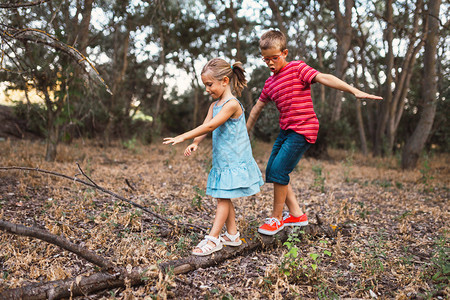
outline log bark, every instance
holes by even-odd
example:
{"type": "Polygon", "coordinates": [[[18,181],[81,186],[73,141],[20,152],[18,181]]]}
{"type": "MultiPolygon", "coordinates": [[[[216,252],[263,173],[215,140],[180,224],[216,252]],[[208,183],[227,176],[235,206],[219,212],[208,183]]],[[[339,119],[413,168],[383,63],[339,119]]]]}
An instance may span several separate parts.
{"type": "MultiPolygon", "coordinates": [[[[174,274],[183,274],[197,269],[210,267],[218,264],[228,259],[239,255],[242,256],[260,249],[271,247],[284,243],[288,238],[293,229],[291,228],[286,228],[286,229],[273,236],[261,235],[255,231],[252,235],[248,236],[242,238],[243,243],[237,247],[224,246],[223,249],[208,256],[197,256],[193,255],[183,258],[166,262],[160,264],[159,267],[163,272],[171,272],[174,274]]],[[[315,224],[311,224],[301,228],[305,235],[315,236],[322,235],[330,237],[336,236],[338,231],[343,231],[344,227],[336,227],[339,229],[335,230],[330,226],[324,226],[315,224]]]]}
{"type": "Polygon", "coordinates": [[[105,272],[99,272],[89,276],[79,276],[68,279],[35,284],[13,289],[10,289],[0,293],[0,299],[26,299],[30,300],[45,299],[54,299],[69,298],[77,296],[86,296],[93,293],[114,288],[144,284],[147,279],[151,277],[156,277],[159,273],[156,266],[151,266],[147,268],[136,267],[130,270],[123,268],[114,274],[110,274],[105,272]]]}

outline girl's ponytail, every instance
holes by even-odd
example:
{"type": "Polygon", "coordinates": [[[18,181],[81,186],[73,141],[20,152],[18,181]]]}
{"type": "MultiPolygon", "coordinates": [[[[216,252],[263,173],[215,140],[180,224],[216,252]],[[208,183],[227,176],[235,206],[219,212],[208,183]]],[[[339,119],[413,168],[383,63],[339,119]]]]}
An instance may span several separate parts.
{"type": "Polygon", "coordinates": [[[243,68],[242,63],[238,61],[234,63],[231,67],[233,73],[232,78],[232,87],[238,96],[241,96],[241,93],[243,89],[247,86],[247,81],[245,77],[245,71],[243,68]]]}

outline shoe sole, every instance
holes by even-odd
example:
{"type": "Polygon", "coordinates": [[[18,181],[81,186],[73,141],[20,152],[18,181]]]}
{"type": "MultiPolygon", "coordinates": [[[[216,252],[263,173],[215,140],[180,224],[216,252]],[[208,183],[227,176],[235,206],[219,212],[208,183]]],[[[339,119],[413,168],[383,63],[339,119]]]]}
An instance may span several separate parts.
{"type": "Polygon", "coordinates": [[[270,231],[258,228],[258,232],[265,235],[270,235],[268,236],[274,235],[281,231],[282,230],[283,230],[285,225],[284,225],[278,229],[274,231],[270,231]]]}
{"type": "Polygon", "coordinates": [[[284,226],[304,226],[308,225],[308,221],[303,221],[305,222],[288,223],[285,223],[284,226]]]}
{"type": "Polygon", "coordinates": [[[223,245],[230,246],[240,246],[242,243],[242,241],[238,242],[222,242],[223,245]]]}
{"type": "Polygon", "coordinates": [[[211,251],[207,252],[202,252],[198,253],[196,252],[192,252],[191,251],[192,255],[201,256],[206,256],[211,255],[211,254],[220,250],[224,247],[221,244],[221,246],[217,248],[213,248],[211,251]]]}

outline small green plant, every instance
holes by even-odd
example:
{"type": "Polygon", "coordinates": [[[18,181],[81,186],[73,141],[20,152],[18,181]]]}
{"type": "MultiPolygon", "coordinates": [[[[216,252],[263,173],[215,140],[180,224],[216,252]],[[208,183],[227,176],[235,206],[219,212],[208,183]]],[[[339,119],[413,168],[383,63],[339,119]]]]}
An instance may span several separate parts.
{"type": "Polygon", "coordinates": [[[123,147],[125,147],[127,149],[131,150],[135,150],[136,148],[136,144],[137,142],[136,137],[134,137],[126,141],[123,141],[122,143],[123,147]]]}
{"type": "Polygon", "coordinates": [[[370,251],[365,253],[365,257],[362,262],[361,265],[363,269],[371,274],[374,278],[384,272],[384,262],[382,261],[386,259],[386,254],[383,248],[385,246],[385,242],[383,239],[382,232],[381,232],[377,239],[369,238],[368,244],[369,242],[370,251]]]}
{"type": "Polygon", "coordinates": [[[432,191],[432,187],[430,181],[435,178],[430,174],[431,168],[429,164],[428,156],[425,156],[425,160],[424,160],[422,168],[420,170],[421,175],[422,173],[421,181],[424,185],[424,192],[428,192],[432,191]]]}
{"type": "Polygon", "coordinates": [[[350,155],[346,157],[344,163],[343,162],[344,170],[344,176],[345,182],[350,182],[350,180],[349,175],[354,162],[353,156],[354,156],[355,151],[354,146],[353,146],[350,152],[350,155]]]}
{"type": "Polygon", "coordinates": [[[320,284],[315,286],[317,290],[317,295],[318,299],[340,299],[339,295],[334,292],[327,284],[323,283],[320,284]]]}
{"type": "MultiPolygon", "coordinates": [[[[297,232],[296,227],[283,245],[287,247],[287,253],[285,254],[280,266],[280,271],[292,281],[305,282],[314,282],[318,280],[319,274],[319,267],[322,255],[331,256],[331,252],[325,249],[320,253],[310,253],[304,257],[299,255],[299,249],[296,245],[300,242],[299,234],[305,233],[303,231],[297,232]]],[[[322,244],[327,244],[327,242],[323,240],[318,242],[322,244]]]]}
{"type": "Polygon", "coordinates": [[[428,272],[431,276],[431,280],[436,284],[438,288],[441,288],[448,285],[450,281],[450,253],[449,240],[446,238],[441,236],[438,241],[436,241],[435,249],[435,253],[428,268],[428,272]]]}
{"type": "Polygon", "coordinates": [[[202,205],[202,200],[204,196],[205,198],[206,193],[205,191],[197,186],[194,186],[195,195],[194,196],[191,202],[191,206],[195,208],[201,209],[202,205]]]}
{"type": "Polygon", "coordinates": [[[316,188],[318,188],[323,194],[325,191],[325,184],[324,186],[325,181],[325,177],[323,177],[322,172],[322,166],[318,165],[314,165],[312,168],[312,172],[313,171],[315,175],[313,187],[316,188]]]}

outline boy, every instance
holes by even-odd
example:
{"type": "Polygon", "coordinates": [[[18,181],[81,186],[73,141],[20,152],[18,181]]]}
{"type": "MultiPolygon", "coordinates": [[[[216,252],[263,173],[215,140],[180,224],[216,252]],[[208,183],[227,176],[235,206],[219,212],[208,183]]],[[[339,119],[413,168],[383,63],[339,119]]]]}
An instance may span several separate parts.
{"type": "Polygon", "coordinates": [[[301,61],[295,61],[287,62],[286,38],[282,32],[275,30],[270,30],[262,35],[260,39],[260,49],[263,59],[273,74],[266,81],[259,99],[250,112],[247,123],[247,130],[250,132],[264,107],[269,101],[274,101],[280,113],[279,118],[280,132],[274,144],[266,169],[266,182],[274,183],[274,198],[272,216],[266,219],[266,223],[259,227],[258,232],[267,235],[274,235],[280,231],[286,226],[304,226],[308,224],[308,218],[299,205],[291,186],[289,176],[305,151],[316,141],[319,127],[319,123],[313,108],[311,96],[311,84],[317,82],[329,87],[353,94],[357,98],[382,100],[382,97],[368,94],[353,87],[332,75],[321,73],[301,61]],[[289,213],[282,216],[284,204],[288,207],[289,213]]]}

